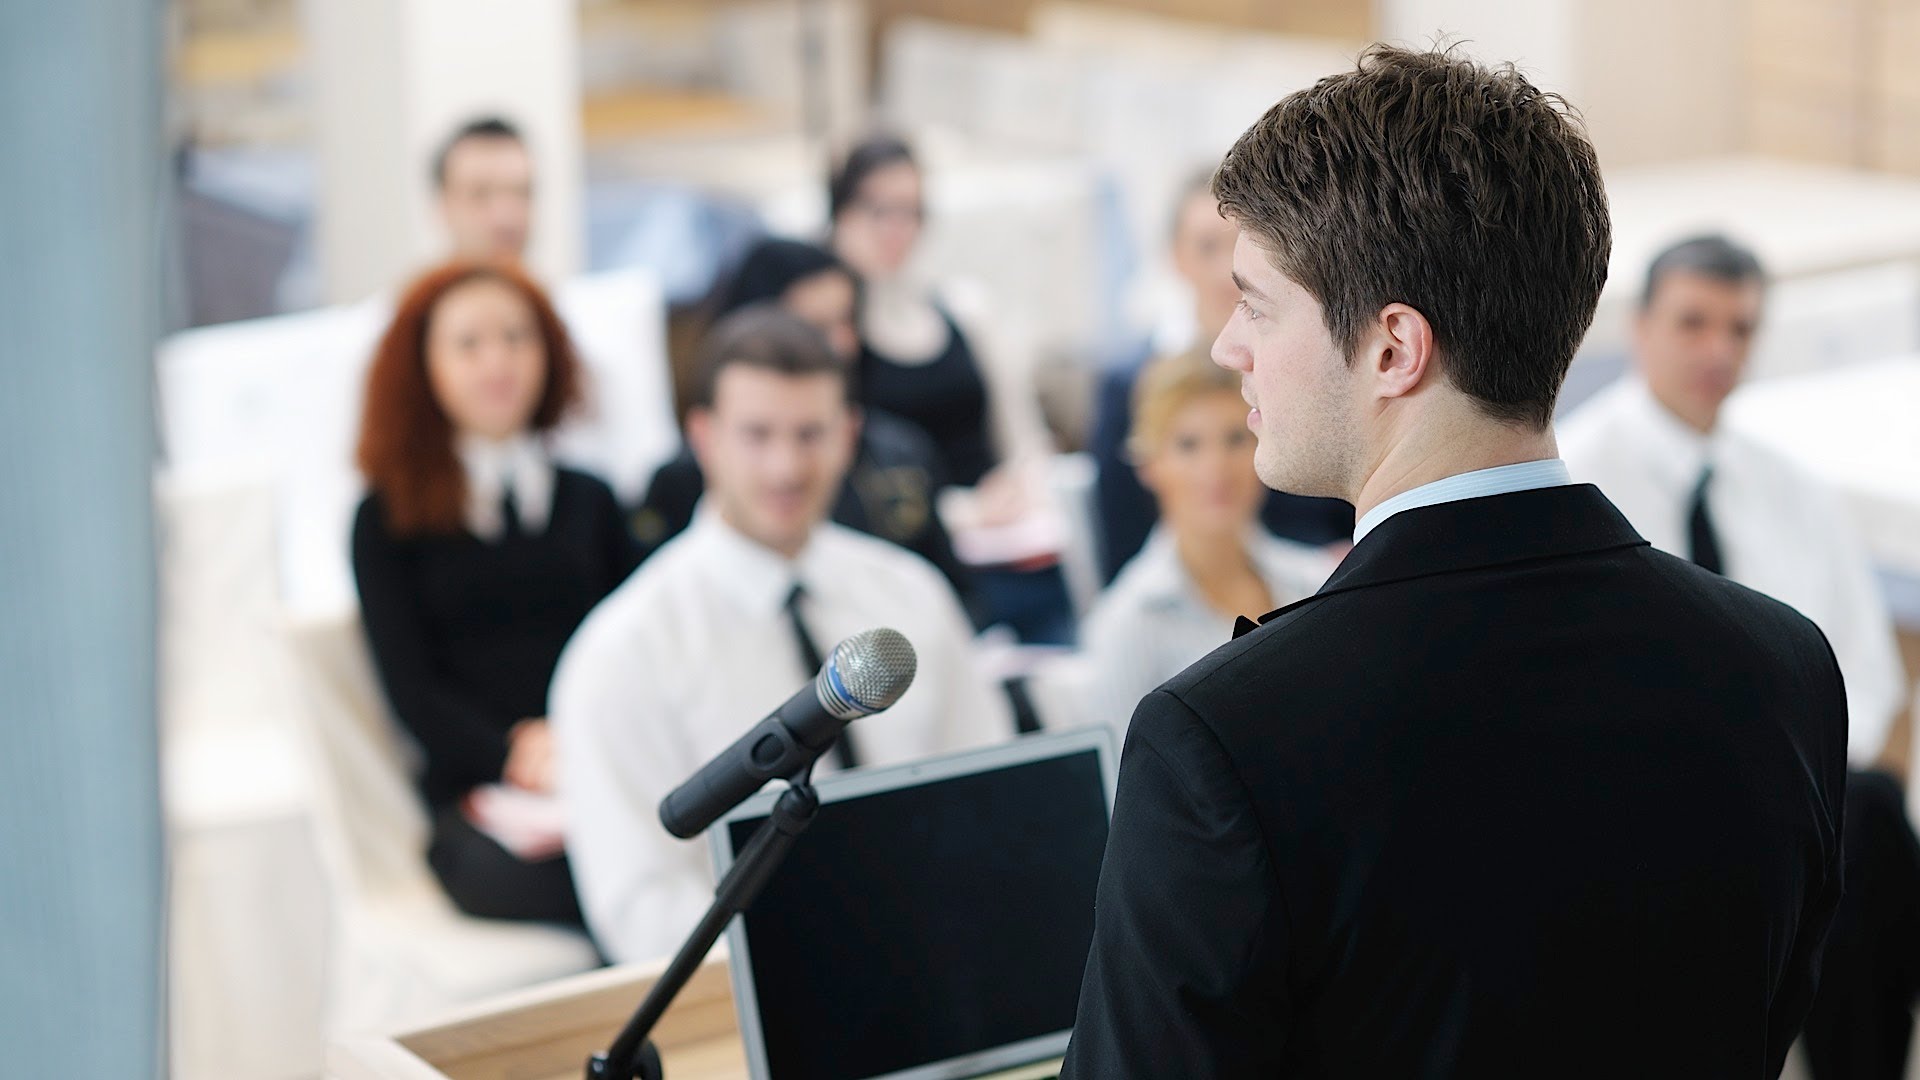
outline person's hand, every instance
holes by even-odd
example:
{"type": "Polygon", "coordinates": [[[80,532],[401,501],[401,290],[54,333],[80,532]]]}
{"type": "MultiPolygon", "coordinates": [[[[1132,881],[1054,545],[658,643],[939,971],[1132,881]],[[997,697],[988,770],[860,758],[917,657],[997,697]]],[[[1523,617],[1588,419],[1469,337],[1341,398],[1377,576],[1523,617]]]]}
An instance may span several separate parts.
{"type": "Polygon", "coordinates": [[[538,793],[550,793],[553,789],[553,759],[550,729],[545,717],[519,721],[509,732],[509,750],[501,778],[508,784],[538,793]]]}
{"type": "Polygon", "coordinates": [[[1028,471],[1010,462],[996,467],[983,476],[974,489],[979,524],[985,526],[1005,525],[1017,520],[1031,508],[1033,502],[1030,477],[1028,471]]]}

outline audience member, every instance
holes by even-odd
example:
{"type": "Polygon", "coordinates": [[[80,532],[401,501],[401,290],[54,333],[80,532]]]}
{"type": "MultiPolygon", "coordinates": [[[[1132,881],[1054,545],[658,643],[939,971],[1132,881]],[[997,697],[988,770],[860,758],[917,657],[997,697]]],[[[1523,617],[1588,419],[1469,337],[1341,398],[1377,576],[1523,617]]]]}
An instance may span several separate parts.
{"type": "Polygon", "coordinates": [[[1088,698],[1092,719],[1124,727],[1142,697],[1229,639],[1236,616],[1254,617],[1312,594],[1332,570],[1335,561],[1321,549],[1276,538],[1259,525],[1258,515],[1267,491],[1254,470],[1255,437],[1248,427],[1238,376],[1213,363],[1203,347],[1150,363],[1136,383],[1129,447],[1141,481],[1158,502],[1160,523],[1091,611],[1081,634],[1093,677],[1088,698]]]}
{"type": "Polygon", "coordinates": [[[1856,764],[1868,764],[1878,756],[1903,697],[1906,685],[1891,621],[1864,547],[1838,495],[1786,459],[1719,423],[1721,407],[1741,379],[1762,314],[1766,280],[1756,257],[1722,236],[1702,236],[1676,244],[1659,255],[1649,268],[1634,328],[1635,371],[1572,413],[1559,427],[1560,449],[1576,480],[1595,483],[1651,543],[1791,605],[1823,629],[1845,675],[1850,720],[1849,757],[1856,764]]]}
{"type": "Polygon", "coordinates": [[[581,620],[633,567],[637,556],[611,492],[601,480],[553,465],[541,441],[578,396],[578,367],[565,330],[541,290],[509,264],[457,260],[423,275],[406,290],[372,362],[357,455],[371,491],[359,508],[352,532],[353,563],[371,655],[393,710],[424,751],[423,793],[434,814],[429,862],[456,905],[475,916],[580,921],[565,855],[522,859],[474,824],[471,793],[490,784],[549,794],[554,787],[546,689],[562,648],[581,620]]]}
{"type": "MultiPolygon", "coordinates": [[[[917,426],[874,408],[860,413],[855,457],[832,511],[833,521],[907,547],[935,565],[964,596],[966,580],[933,504],[942,473],[938,453],[930,438],[917,426]]],[[[718,290],[712,306],[713,322],[754,303],[774,302],[817,329],[850,369],[858,358],[858,281],[834,255],[810,244],[766,238],[749,251],[738,270],[718,290]]],[[[661,543],[687,528],[705,483],[692,450],[685,449],[657,471],[634,521],[634,530],[650,547],[661,543]]]]}
{"type": "Polygon", "coordinates": [[[509,122],[496,116],[471,120],[453,133],[433,158],[432,177],[438,210],[454,255],[472,258],[524,258],[529,239],[533,210],[533,160],[519,131],[509,122]]]}
{"type": "Polygon", "coordinates": [[[861,278],[866,293],[861,313],[858,393],[861,404],[893,413],[920,426],[934,439],[951,474],[949,480],[963,486],[978,485],[999,461],[991,431],[989,388],[971,342],[949,311],[905,271],[920,236],[925,213],[921,172],[908,146],[897,139],[880,135],[855,146],[829,180],[831,250],[861,278]]]}
{"type": "Polygon", "coordinates": [[[710,902],[711,876],[699,845],[670,839],[656,819],[659,800],[812,677],[835,642],[864,629],[888,625],[906,634],[918,653],[918,675],[904,697],[879,721],[853,725],[822,768],[891,763],[1011,737],[1012,726],[1005,702],[973,669],[970,627],[951,589],[932,567],[908,551],[825,520],[854,452],[856,422],[847,370],[817,330],[771,304],[741,309],[710,333],[687,433],[708,487],[689,529],[668,543],[587,619],[562,657],[553,686],[553,712],[574,869],[590,927],[606,954],[621,961],[656,958],[675,948],[710,902]]]}
{"type": "MultiPolygon", "coordinates": [[[[1232,253],[1237,232],[1220,213],[1218,203],[1210,191],[1211,170],[1191,178],[1177,205],[1171,237],[1171,262],[1192,297],[1190,313],[1156,329],[1152,338],[1101,376],[1095,399],[1093,424],[1088,447],[1098,466],[1096,497],[1100,530],[1099,547],[1103,576],[1110,581],[1146,541],[1156,517],[1156,501],[1143,486],[1128,454],[1130,406],[1134,384],[1144,364],[1153,357],[1171,355],[1196,346],[1205,351],[1228,321],[1240,297],[1232,279],[1232,253]]],[[[1281,536],[1311,544],[1345,543],[1352,535],[1353,509],[1342,501],[1272,492],[1266,496],[1261,515],[1268,529],[1281,536]]]]}
{"type": "Polygon", "coordinates": [[[1022,428],[1015,397],[1027,388],[1001,385],[997,396],[975,350],[977,341],[908,266],[925,220],[922,173],[908,146],[896,138],[876,135],[852,148],[829,179],[830,247],[860,278],[864,290],[857,383],[860,402],[917,424],[935,441],[950,483],[973,491],[947,505],[959,512],[945,522],[962,541],[1008,530],[1025,538],[1014,546],[985,545],[1000,552],[990,565],[975,565],[969,584],[980,621],[1006,625],[1027,643],[1069,644],[1076,634],[1072,605],[1058,562],[1058,544],[1028,544],[1043,528],[1022,535],[1021,525],[1043,524],[1048,493],[1044,475],[995,449],[995,424],[1008,445],[1022,428]]]}

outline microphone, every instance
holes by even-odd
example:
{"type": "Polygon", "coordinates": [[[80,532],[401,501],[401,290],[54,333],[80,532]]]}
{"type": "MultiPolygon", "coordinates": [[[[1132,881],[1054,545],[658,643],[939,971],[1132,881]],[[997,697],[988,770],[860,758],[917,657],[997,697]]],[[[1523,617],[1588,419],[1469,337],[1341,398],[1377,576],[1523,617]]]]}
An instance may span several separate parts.
{"type": "Polygon", "coordinates": [[[916,674],[917,657],[909,641],[896,630],[882,628],[863,631],[838,643],[812,683],[798,692],[666,797],[660,805],[660,820],[669,833],[684,840],[699,835],[721,816],[776,777],[791,777],[809,766],[835,742],[848,722],[890,708],[905,692],[916,674]]]}

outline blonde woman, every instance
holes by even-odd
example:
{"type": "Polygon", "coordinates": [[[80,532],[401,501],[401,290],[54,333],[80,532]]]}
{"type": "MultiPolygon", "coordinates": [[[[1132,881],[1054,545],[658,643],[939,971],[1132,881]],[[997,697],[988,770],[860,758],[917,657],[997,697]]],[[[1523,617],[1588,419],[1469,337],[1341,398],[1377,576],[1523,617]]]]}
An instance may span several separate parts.
{"type": "Polygon", "coordinates": [[[1336,562],[1319,549],[1274,537],[1257,520],[1267,492],[1253,469],[1255,445],[1237,375],[1212,363],[1203,347],[1153,362],[1143,372],[1135,388],[1129,452],[1141,481],[1158,502],[1160,519],[1141,551],[1126,564],[1090,614],[1082,631],[1093,680],[1087,699],[1095,719],[1124,728],[1141,696],[1230,638],[1235,616],[1254,617],[1314,593],[1336,562]]]}

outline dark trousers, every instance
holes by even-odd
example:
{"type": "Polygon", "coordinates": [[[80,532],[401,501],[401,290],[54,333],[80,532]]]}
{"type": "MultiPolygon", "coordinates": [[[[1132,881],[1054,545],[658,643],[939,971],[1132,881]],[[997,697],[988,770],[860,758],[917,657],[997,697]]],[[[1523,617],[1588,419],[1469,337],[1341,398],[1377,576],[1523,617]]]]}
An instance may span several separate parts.
{"type": "Polygon", "coordinates": [[[1844,892],[1835,913],[1825,950],[1817,996],[1805,1026],[1803,1047],[1815,1080],[1899,1080],[1904,1076],[1920,982],[1920,844],[1906,818],[1904,792],[1895,779],[1877,772],[1850,771],[1844,809],[1844,892]]]}
{"type": "Polygon", "coordinates": [[[455,804],[437,810],[427,860],[450,898],[466,914],[485,918],[530,920],[576,925],[584,923],[565,854],[538,861],[523,861],[467,821],[455,804]]]}

